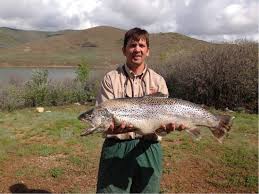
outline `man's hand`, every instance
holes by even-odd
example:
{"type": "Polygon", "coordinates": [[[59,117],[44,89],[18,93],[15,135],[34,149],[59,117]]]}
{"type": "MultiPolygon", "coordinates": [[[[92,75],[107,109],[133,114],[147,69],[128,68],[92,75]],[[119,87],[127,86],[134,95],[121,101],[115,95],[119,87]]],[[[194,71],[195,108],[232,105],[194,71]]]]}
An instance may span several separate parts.
{"type": "Polygon", "coordinates": [[[106,132],[106,134],[117,134],[129,132],[134,131],[133,125],[126,125],[126,122],[122,122],[120,126],[116,127],[115,128],[114,119],[113,121],[110,125],[110,126],[106,132]]]}
{"type": "Polygon", "coordinates": [[[168,123],[170,124],[162,125],[161,125],[159,129],[156,130],[156,133],[167,133],[167,134],[173,131],[178,130],[176,131],[181,131],[185,129],[187,129],[185,128],[187,127],[182,124],[178,125],[178,126],[174,123],[168,123]]]}
{"type": "MultiPolygon", "coordinates": [[[[134,129],[133,125],[126,125],[126,122],[122,122],[120,126],[115,126],[114,121],[113,119],[113,121],[110,125],[110,126],[106,132],[106,134],[118,134],[130,132],[134,131],[134,129]]],[[[178,130],[176,131],[181,131],[187,128],[182,124],[178,125],[178,126],[174,123],[170,123],[166,125],[161,125],[160,128],[155,131],[155,132],[159,134],[160,133],[167,133],[167,134],[173,131],[178,130]]]]}

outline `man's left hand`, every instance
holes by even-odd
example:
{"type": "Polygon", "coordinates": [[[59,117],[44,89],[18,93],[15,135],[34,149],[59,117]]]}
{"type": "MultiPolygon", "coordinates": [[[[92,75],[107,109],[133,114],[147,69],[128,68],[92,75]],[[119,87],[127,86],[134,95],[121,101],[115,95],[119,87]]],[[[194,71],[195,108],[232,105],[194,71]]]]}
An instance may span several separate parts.
{"type": "Polygon", "coordinates": [[[168,123],[170,124],[162,125],[161,125],[159,129],[156,130],[157,133],[161,133],[166,132],[167,134],[173,131],[181,131],[185,129],[187,129],[185,128],[187,127],[182,124],[178,125],[178,126],[174,123],[168,123]]]}

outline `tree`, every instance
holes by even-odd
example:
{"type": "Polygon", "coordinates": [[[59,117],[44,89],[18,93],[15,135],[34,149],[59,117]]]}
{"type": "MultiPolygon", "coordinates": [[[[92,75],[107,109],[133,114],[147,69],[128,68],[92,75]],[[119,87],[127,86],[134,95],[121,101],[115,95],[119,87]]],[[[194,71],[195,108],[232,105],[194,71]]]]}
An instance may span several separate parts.
{"type": "Polygon", "coordinates": [[[78,65],[75,72],[76,74],[76,80],[77,80],[83,84],[85,84],[87,81],[89,77],[90,70],[89,65],[84,58],[82,59],[81,60],[80,64],[78,64],[78,65]]]}

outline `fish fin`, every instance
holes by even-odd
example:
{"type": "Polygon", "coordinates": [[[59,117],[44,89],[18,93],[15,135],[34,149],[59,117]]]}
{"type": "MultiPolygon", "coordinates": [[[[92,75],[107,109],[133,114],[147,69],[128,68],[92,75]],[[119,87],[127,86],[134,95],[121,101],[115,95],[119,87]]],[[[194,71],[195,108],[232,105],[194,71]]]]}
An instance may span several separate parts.
{"type": "Polygon", "coordinates": [[[148,97],[152,97],[163,98],[168,98],[168,95],[164,94],[160,92],[155,92],[157,93],[148,94],[150,95],[145,95],[144,98],[148,97]]]}
{"type": "Polygon", "coordinates": [[[92,128],[86,129],[79,135],[82,136],[86,136],[91,134],[99,127],[94,127],[92,128]]]}
{"type": "Polygon", "coordinates": [[[200,140],[201,138],[201,136],[200,129],[196,128],[189,128],[185,130],[187,131],[187,132],[191,134],[194,138],[196,140],[200,140]]]}
{"type": "Polygon", "coordinates": [[[228,133],[231,129],[233,123],[233,119],[235,118],[234,116],[226,115],[217,115],[216,117],[220,120],[218,126],[211,128],[211,130],[215,138],[221,143],[222,143],[224,138],[228,133]]]}

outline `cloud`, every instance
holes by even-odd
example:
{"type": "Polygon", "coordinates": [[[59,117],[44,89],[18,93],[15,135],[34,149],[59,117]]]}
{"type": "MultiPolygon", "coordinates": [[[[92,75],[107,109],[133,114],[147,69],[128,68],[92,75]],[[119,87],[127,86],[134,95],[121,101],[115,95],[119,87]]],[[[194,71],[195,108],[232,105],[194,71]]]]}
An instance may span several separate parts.
{"type": "Polygon", "coordinates": [[[0,0],[0,26],[10,27],[23,29],[46,30],[81,29],[102,25],[106,25],[120,28],[127,29],[137,26],[144,28],[151,32],[175,32],[182,33],[186,35],[208,40],[240,38],[245,38],[258,39],[258,12],[259,8],[257,0],[185,0],[117,0],[48,0],[0,0]]]}
{"type": "Polygon", "coordinates": [[[133,0],[129,1],[125,0],[118,1],[115,3],[111,0],[100,1],[99,4],[90,15],[90,20],[96,24],[94,25],[109,25],[126,29],[137,26],[145,28],[151,32],[177,32],[207,40],[211,38],[213,40],[220,39],[229,40],[237,38],[243,38],[258,39],[258,13],[259,8],[257,0],[226,0],[222,1],[214,0],[210,0],[206,1],[202,0],[159,0],[141,0],[143,1],[133,0]]]}
{"type": "Polygon", "coordinates": [[[88,9],[86,9],[87,4],[83,1],[78,1],[74,2],[70,0],[58,1],[60,0],[18,0],[20,1],[12,0],[4,1],[6,0],[0,0],[0,26],[4,26],[16,28],[40,30],[56,30],[65,29],[69,28],[76,29],[86,20],[88,9]]]}
{"type": "Polygon", "coordinates": [[[137,26],[144,27],[151,30],[155,32],[160,30],[167,31],[170,29],[174,28],[174,14],[172,14],[174,8],[172,5],[172,1],[168,0],[130,0],[132,1],[124,0],[116,1],[116,3],[112,0],[105,0],[100,3],[94,10],[91,14],[90,19],[95,23],[99,25],[108,25],[115,26],[128,29],[129,28],[137,26]]]}
{"type": "Polygon", "coordinates": [[[213,0],[208,1],[198,0],[193,0],[187,5],[183,3],[179,2],[177,6],[178,7],[176,15],[177,30],[182,33],[194,35],[226,35],[235,34],[258,33],[258,4],[256,0],[241,1],[233,0],[227,0],[223,1],[213,0]]]}

